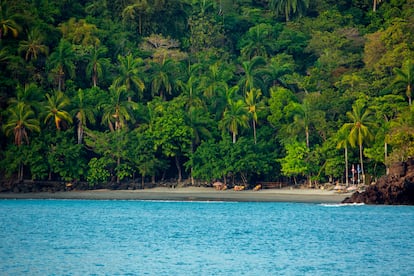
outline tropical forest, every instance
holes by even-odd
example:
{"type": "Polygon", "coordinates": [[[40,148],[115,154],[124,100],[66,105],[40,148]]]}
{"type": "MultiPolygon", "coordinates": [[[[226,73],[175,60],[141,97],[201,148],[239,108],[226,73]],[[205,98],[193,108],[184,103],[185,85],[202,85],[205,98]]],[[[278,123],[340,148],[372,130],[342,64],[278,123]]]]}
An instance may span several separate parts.
{"type": "Polygon", "coordinates": [[[259,182],[319,183],[355,181],[356,171],[364,183],[386,174],[390,164],[405,161],[414,155],[414,111],[412,104],[414,85],[414,0],[408,0],[79,0],[0,0],[0,180],[16,182],[29,181],[85,182],[92,188],[109,182],[116,188],[126,183],[138,183],[139,187],[166,180],[193,185],[221,181],[230,185],[242,184],[251,187],[259,182]]]}

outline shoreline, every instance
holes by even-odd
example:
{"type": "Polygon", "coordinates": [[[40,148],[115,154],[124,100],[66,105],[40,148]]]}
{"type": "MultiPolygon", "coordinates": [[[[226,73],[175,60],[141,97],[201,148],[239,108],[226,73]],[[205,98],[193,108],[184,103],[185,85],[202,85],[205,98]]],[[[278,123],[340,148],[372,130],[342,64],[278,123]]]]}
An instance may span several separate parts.
{"type": "Polygon", "coordinates": [[[148,200],[171,201],[211,201],[256,202],[284,202],[307,203],[340,203],[352,193],[339,193],[331,191],[312,189],[270,189],[255,191],[248,190],[244,191],[238,191],[230,190],[220,191],[210,188],[186,187],[188,188],[154,188],[142,190],[110,190],[106,189],[94,190],[77,190],[58,192],[20,193],[0,193],[0,199],[63,199],[96,200],[148,200]]]}

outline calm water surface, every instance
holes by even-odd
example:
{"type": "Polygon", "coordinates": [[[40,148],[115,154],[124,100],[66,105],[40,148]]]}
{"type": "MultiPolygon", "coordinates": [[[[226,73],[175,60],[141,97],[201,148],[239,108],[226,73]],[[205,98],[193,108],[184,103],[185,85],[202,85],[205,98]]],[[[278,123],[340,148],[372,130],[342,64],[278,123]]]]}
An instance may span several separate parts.
{"type": "Polygon", "coordinates": [[[306,275],[414,275],[414,206],[350,206],[286,203],[179,202],[55,200],[0,200],[0,275],[306,275]]]}

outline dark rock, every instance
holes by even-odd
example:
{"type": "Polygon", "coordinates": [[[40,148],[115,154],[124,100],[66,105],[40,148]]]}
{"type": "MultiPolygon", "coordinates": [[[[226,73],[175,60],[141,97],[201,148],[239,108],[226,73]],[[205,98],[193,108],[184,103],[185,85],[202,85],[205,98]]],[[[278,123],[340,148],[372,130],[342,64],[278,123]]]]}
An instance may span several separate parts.
{"type": "Polygon", "coordinates": [[[352,196],[345,199],[342,203],[356,203],[375,204],[398,205],[414,205],[414,160],[411,159],[406,162],[402,162],[394,164],[390,167],[390,171],[388,175],[381,177],[374,185],[368,186],[364,192],[355,192],[352,196]]]}

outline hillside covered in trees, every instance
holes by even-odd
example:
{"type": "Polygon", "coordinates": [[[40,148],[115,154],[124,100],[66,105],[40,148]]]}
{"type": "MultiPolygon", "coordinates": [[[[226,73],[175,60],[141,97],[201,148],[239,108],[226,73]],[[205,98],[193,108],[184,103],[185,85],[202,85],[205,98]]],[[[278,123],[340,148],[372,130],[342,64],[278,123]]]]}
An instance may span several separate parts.
{"type": "Polygon", "coordinates": [[[0,161],[0,174],[7,180],[23,180],[88,181],[92,187],[97,183],[173,179],[195,182],[218,180],[253,184],[258,181],[347,181],[351,176],[351,165],[358,169],[361,175],[380,176],[385,174],[388,164],[414,156],[414,110],[411,105],[414,83],[414,0],[408,0],[297,0],[60,0],[0,0],[0,161]]]}

